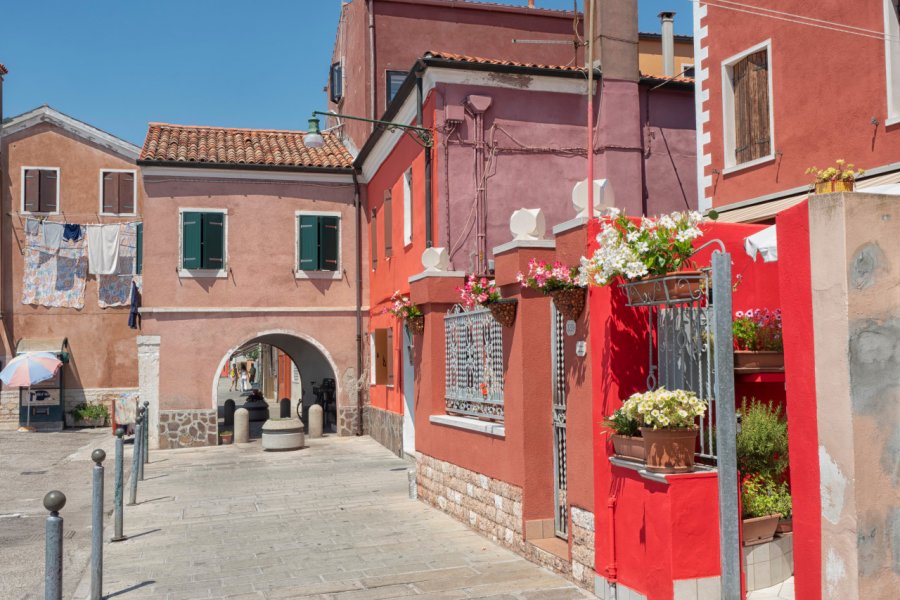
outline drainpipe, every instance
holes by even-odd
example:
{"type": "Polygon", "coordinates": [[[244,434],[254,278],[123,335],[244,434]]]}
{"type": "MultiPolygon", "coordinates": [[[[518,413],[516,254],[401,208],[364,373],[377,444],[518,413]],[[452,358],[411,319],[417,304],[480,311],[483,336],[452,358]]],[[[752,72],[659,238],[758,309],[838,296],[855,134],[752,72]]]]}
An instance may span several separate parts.
{"type": "Polygon", "coordinates": [[[591,219],[594,215],[594,190],[593,186],[594,176],[593,133],[594,129],[593,114],[593,90],[594,80],[593,76],[594,70],[593,62],[594,58],[593,48],[594,42],[595,0],[588,0],[590,7],[590,17],[588,21],[588,28],[586,65],[588,72],[587,103],[587,175],[587,213],[591,219]]]}
{"type": "Polygon", "coordinates": [[[664,75],[668,77],[672,77],[676,74],[674,62],[674,12],[662,12],[658,14],[661,24],[661,43],[664,75]]]}
{"type": "Polygon", "coordinates": [[[488,96],[471,95],[466,98],[466,106],[474,117],[474,133],[476,200],[476,261],[475,272],[482,275],[487,273],[487,248],[486,231],[487,227],[486,190],[484,178],[485,163],[484,114],[492,104],[492,98],[488,96]]]}
{"type": "MultiPolygon", "coordinates": [[[[370,102],[369,119],[377,119],[376,110],[377,76],[375,70],[376,66],[375,53],[375,37],[374,14],[374,0],[366,0],[368,16],[368,34],[369,56],[369,65],[371,76],[370,81],[371,85],[370,94],[370,102]]],[[[370,133],[374,130],[374,126],[370,129],[370,133]]]]}
{"type": "MultiPolygon", "coordinates": [[[[424,147],[425,187],[425,226],[426,234],[425,243],[427,249],[433,246],[433,229],[432,174],[432,151],[433,147],[424,147]]],[[[417,107],[417,125],[420,127],[425,127],[423,116],[424,107],[423,86],[421,71],[418,71],[416,81],[417,107]]]]}
{"type": "Polygon", "coordinates": [[[611,594],[609,600],[616,600],[617,596],[617,568],[615,538],[615,511],[617,500],[617,495],[612,495],[608,497],[609,520],[609,535],[610,563],[607,567],[607,579],[609,583],[611,594]]]}
{"type": "Polygon", "coordinates": [[[360,191],[360,186],[355,169],[352,174],[354,185],[354,204],[356,211],[355,235],[356,239],[356,333],[357,355],[356,380],[354,384],[357,389],[357,406],[358,410],[357,427],[357,435],[361,436],[363,432],[363,398],[359,383],[362,376],[363,363],[362,328],[362,288],[363,280],[362,241],[362,209],[360,191]]]}

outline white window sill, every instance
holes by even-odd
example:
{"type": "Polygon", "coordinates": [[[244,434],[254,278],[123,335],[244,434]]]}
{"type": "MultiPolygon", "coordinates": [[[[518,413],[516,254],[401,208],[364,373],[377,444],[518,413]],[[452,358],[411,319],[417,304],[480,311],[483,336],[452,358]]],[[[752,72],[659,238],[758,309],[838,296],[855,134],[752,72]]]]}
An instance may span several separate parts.
{"type": "Polygon", "coordinates": [[[670,474],[647,471],[645,463],[631,459],[623,458],[616,456],[610,456],[609,461],[612,465],[623,468],[635,471],[643,478],[648,480],[667,485],[670,483],[670,478],[676,478],[686,475],[696,475],[700,473],[715,473],[717,468],[699,463],[695,463],[695,468],[693,472],[687,473],[674,473],[670,474]]]}
{"type": "Polygon", "coordinates": [[[295,272],[295,279],[302,280],[309,280],[314,279],[323,280],[338,280],[342,279],[342,270],[330,271],[313,271],[299,270],[295,272]]]}
{"type": "Polygon", "coordinates": [[[726,175],[764,164],[774,161],[776,157],[775,153],[770,155],[736,165],[727,167],[723,169],[722,174],[726,175]]]}
{"type": "Polygon", "coordinates": [[[501,438],[505,438],[505,426],[503,423],[483,421],[477,419],[448,415],[433,415],[429,417],[430,423],[481,433],[495,437],[501,438]]]}
{"type": "Polygon", "coordinates": [[[97,214],[98,216],[109,217],[135,217],[139,216],[138,213],[108,213],[102,212],[97,214]]]}
{"type": "Polygon", "coordinates": [[[216,270],[214,269],[180,269],[178,274],[179,278],[185,278],[200,279],[204,278],[227,279],[228,275],[227,270],[223,269],[216,270]]]}
{"type": "Polygon", "coordinates": [[[895,125],[900,124],[900,116],[895,116],[889,118],[885,120],[884,125],[885,127],[889,127],[895,125]]]}
{"type": "Polygon", "coordinates": [[[43,217],[58,216],[62,214],[60,211],[54,212],[34,212],[22,210],[20,214],[29,216],[38,217],[43,217]]]}

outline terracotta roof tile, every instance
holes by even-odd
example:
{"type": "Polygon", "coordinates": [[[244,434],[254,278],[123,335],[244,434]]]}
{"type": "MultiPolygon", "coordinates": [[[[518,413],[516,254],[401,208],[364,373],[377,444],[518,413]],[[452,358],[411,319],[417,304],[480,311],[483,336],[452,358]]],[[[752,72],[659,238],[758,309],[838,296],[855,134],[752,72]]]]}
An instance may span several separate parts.
{"type": "Polygon", "coordinates": [[[642,73],[640,78],[651,81],[655,81],[661,83],[670,81],[679,83],[694,84],[695,80],[693,78],[681,76],[671,77],[642,73]]]}
{"type": "Polygon", "coordinates": [[[529,63],[506,60],[485,58],[439,51],[430,51],[425,54],[425,58],[436,58],[450,61],[480,64],[500,65],[507,66],[530,68],[546,69],[568,71],[585,71],[584,67],[569,65],[551,65],[536,63],[529,63]]]}
{"type": "Polygon", "coordinates": [[[320,149],[307,148],[303,143],[304,131],[291,131],[178,125],[161,123],[151,123],[140,156],[140,160],[147,161],[290,167],[352,168],[353,158],[334,133],[322,132],[326,144],[320,149]]]}

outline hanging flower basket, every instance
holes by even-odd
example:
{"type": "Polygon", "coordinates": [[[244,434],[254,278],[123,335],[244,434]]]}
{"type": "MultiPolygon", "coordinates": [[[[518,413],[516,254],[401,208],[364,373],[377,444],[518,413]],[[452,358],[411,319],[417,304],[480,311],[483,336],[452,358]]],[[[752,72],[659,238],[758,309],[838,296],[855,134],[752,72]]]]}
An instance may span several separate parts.
{"type": "Polygon", "coordinates": [[[517,300],[513,299],[500,299],[485,305],[490,311],[494,319],[502,325],[506,327],[510,327],[514,324],[515,320],[517,304],[517,300]]]}
{"type": "Polygon", "coordinates": [[[666,275],[646,277],[637,281],[620,284],[625,289],[629,305],[664,304],[682,302],[693,302],[698,300],[703,296],[706,284],[704,274],[699,271],[683,271],[666,275]]]}
{"type": "Polygon", "coordinates": [[[557,309],[561,313],[568,319],[577,320],[585,306],[586,288],[570,288],[552,291],[550,294],[557,309]]]}
{"type": "Polygon", "coordinates": [[[423,335],[425,328],[425,319],[424,315],[419,315],[417,316],[411,316],[406,319],[406,325],[412,335],[423,335]]]}
{"type": "Polygon", "coordinates": [[[855,182],[852,180],[843,181],[839,180],[837,181],[823,181],[815,183],[815,194],[821,194],[843,192],[853,192],[855,182]]]}

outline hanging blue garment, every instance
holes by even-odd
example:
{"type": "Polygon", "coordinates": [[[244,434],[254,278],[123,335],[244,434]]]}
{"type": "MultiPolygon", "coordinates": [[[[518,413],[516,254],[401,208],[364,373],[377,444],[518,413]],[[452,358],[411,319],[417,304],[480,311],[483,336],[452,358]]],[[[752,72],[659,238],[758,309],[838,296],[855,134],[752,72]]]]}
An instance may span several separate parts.
{"type": "Polygon", "coordinates": [[[128,324],[129,328],[136,329],[140,329],[140,316],[139,312],[140,304],[140,293],[135,282],[132,281],[131,305],[129,313],[128,324]]]}
{"type": "Polygon", "coordinates": [[[64,228],[63,239],[73,242],[76,242],[80,240],[82,236],[82,229],[81,225],[77,224],[65,224],[64,228]]]}

